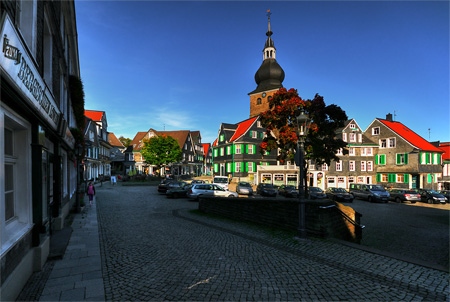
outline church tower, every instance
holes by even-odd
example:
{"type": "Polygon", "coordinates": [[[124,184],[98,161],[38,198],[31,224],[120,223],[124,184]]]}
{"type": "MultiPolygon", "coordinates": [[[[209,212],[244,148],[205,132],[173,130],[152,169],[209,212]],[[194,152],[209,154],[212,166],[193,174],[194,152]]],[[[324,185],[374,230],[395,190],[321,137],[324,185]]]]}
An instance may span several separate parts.
{"type": "Polygon", "coordinates": [[[250,118],[256,116],[269,109],[269,101],[274,93],[281,88],[285,75],[284,71],[276,61],[276,49],[273,41],[271,37],[273,33],[271,30],[270,16],[271,14],[269,9],[267,16],[268,16],[268,25],[267,38],[263,52],[263,61],[255,75],[255,80],[257,87],[255,90],[249,93],[250,99],[250,118]]]}

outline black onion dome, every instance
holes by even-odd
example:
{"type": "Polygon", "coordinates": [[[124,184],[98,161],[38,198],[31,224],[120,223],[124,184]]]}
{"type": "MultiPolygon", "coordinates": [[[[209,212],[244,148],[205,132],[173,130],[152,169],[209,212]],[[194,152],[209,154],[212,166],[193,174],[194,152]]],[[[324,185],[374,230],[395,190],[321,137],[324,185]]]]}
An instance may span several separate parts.
{"type": "Polygon", "coordinates": [[[270,90],[273,89],[277,89],[283,87],[282,82],[284,81],[285,75],[284,70],[280,66],[275,59],[271,58],[267,58],[269,59],[265,59],[258,70],[255,75],[255,81],[258,86],[252,93],[270,90]]]}
{"type": "Polygon", "coordinates": [[[264,59],[261,65],[255,75],[255,81],[258,87],[253,91],[249,93],[249,94],[276,89],[283,87],[282,83],[285,77],[284,71],[281,67],[277,62],[275,58],[275,48],[274,43],[271,37],[273,33],[271,30],[270,17],[270,11],[268,15],[269,16],[268,29],[266,33],[267,37],[264,48],[263,52],[268,52],[264,54],[264,59]]]}

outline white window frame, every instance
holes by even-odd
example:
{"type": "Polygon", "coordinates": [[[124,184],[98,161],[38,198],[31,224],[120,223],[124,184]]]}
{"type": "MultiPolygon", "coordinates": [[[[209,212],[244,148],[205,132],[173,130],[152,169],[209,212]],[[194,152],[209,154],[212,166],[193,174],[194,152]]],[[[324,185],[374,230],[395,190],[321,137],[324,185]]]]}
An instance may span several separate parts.
{"type": "Polygon", "coordinates": [[[356,142],[357,140],[356,133],[349,133],[349,141],[352,142],[356,142]]]}
{"type": "Polygon", "coordinates": [[[235,154],[242,154],[242,146],[243,145],[239,144],[234,145],[236,146],[235,149],[235,154]]]}
{"type": "Polygon", "coordinates": [[[401,174],[396,174],[396,182],[399,183],[404,183],[404,174],[399,173],[401,174]]]}
{"type": "Polygon", "coordinates": [[[255,140],[258,136],[258,132],[256,131],[252,131],[251,135],[252,133],[252,138],[255,138],[255,140]]]}
{"type": "Polygon", "coordinates": [[[0,106],[0,129],[1,133],[0,138],[0,202],[0,256],[3,256],[11,247],[15,245],[22,236],[32,228],[32,203],[31,180],[31,125],[6,106],[0,106]],[[13,183],[14,195],[14,217],[6,222],[5,219],[5,178],[4,167],[6,161],[14,161],[13,183]],[[5,127],[13,131],[13,156],[5,156],[5,150],[4,131],[5,127]]]}
{"type": "Polygon", "coordinates": [[[339,150],[338,148],[336,155],[343,155],[343,150],[341,147],[339,150]]]}
{"type": "Polygon", "coordinates": [[[387,142],[388,144],[388,148],[395,148],[396,146],[396,138],[394,137],[390,137],[392,138],[389,138],[387,142]],[[393,145],[392,143],[393,141],[393,145]]]}
{"type": "Polygon", "coordinates": [[[352,129],[356,129],[356,125],[352,123],[350,125],[349,123],[349,128],[352,129]]]}
{"type": "Polygon", "coordinates": [[[322,171],[328,171],[328,166],[325,162],[322,166],[322,171]]]}
{"type": "Polygon", "coordinates": [[[380,139],[379,142],[379,148],[387,148],[388,144],[388,139],[380,139]]]}
{"type": "Polygon", "coordinates": [[[367,171],[373,171],[373,165],[374,167],[373,162],[373,161],[367,161],[367,171]]]}
{"type": "Polygon", "coordinates": [[[349,161],[349,171],[355,171],[355,161],[349,161]]]}
{"type": "Polygon", "coordinates": [[[248,144],[248,154],[254,154],[254,145],[250,144],[248,144]]]}
{"type": "Polygon", "coordinates": [[[247,163],[248,171],[249,172],[254,172],[253,169],[253,162],[249,162],[247,163]]]}
{"type": "Polygon", "coordinates": [[[235,165],[235,172],[241,172],[242,164],[241,162],[236,162],[235,165]]]}
{"type": "Polygon", "coordinates": [[[366,161],[361,161],[361,171],[366,171],[366,161]]]}
{"type": "Polygon", "coordinates": [[[380,135],[380,127],[373,127],[372,130],[372,135],[380,135]]]}
{"type": "Polygon", "coordinates": [[[342,171],[342,161],[338,161],[337,160],[336,164],[335,168],[336,166],[336,171],[342,171]]]}
{"type": "Polygon", "coordinates": [[[355,156],[356,155],[355,148],[351,147],[349,149],[349,156],[355,156]]]}
{"type": "Polygon", "coordinates": [[[347,133],[343,132],[342,135],[342,140],[345,142],[347,142],[347,133]]]}

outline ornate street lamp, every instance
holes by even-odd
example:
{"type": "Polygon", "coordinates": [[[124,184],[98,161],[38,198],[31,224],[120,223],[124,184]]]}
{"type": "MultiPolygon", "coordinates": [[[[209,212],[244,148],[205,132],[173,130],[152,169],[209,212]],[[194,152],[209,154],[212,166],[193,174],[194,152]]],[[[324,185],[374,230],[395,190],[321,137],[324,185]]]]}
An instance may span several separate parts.
{"type": "Polygon", "coordinates": [[[299,162],[299,223],[298,234],[299,238],[306,239],[307,235],[306,226],[306,219],[304,195],[305,190],[304,189],[304,144],[311,122],[311,120],[308,115],[307,116],[302,108],[300,114],[296,117],[297,123],[297,137],[298,135],[297,147],[299,162]]]}

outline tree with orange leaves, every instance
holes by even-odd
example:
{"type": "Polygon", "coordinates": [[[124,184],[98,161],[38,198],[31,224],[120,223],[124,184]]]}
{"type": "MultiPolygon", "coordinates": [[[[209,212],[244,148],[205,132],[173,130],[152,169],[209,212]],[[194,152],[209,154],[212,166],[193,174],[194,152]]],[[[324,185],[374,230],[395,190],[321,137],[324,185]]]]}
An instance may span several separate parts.
{"type": "Polygon", "coordinates": [[[260,145],[260,150],[261,154],[274,149],[280,149],[278,160],[283,163],[286,161],[293,161],[297,146],[298,137],[296,132],[297,126],[297,122],[296,118],[302,109],[308,114],[312,121],[311,126],[308,132],[304,143],[306,154],[305,158],[314,160],[317,165],[325,163],[330,164],[331,160],[339,160],[336,154],[339,149],[343,149],[347,144],[336,136],[336,130],[344,126],[347,119],[346,113],[338,106],[334,104],[326,106],[323,97],[318,94],[311,100],[303,100],[298,94],[297,90],[292,88],[288,90],[281,88],[273,96],[269,103],[269,110],[260,114],[261,125],[267,129],[265,137],[260,145]]]}

